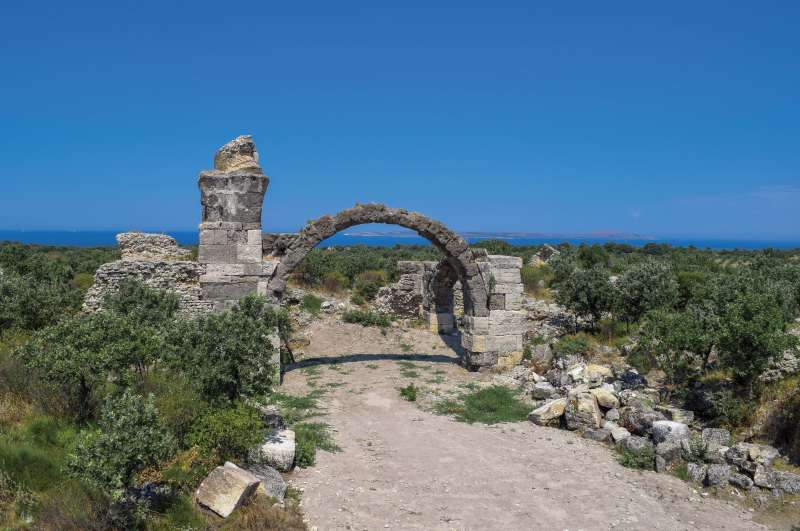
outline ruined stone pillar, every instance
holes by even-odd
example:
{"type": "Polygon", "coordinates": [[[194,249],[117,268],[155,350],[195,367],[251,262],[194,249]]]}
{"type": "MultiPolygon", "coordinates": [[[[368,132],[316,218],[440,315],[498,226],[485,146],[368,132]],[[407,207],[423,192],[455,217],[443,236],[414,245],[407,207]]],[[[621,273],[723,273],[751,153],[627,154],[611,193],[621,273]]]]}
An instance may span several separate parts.
{"type": "Polygon", "coordinates": [[[522,258],[497,255],[488,255],[488,261],[479,262],[479,266],[488,290],[489,316],[481,317],[465,315],[462,343],[465,353],[465,361],[468,368],[475,370],[490,368],[495,366],[508,367],[518,364],[522,357],[524,327],[526,315],[522,310],[523,288],[521,277],[522,258]]]}
{"type": "Polygon", "coordinates": [[[230,307],[243,297],[258,290],[259,286],[272,272],[275,264],[262,262],[262,229],[261,221],[263,200],[269,181],[261,169],[255,145],[250,136],[240,136],[218,150],[214,158],[214,169],[201,172],[198,181],[201,193],[202,221],[200,225],[198,261],[206,266],[206,273],[200,280],[204,298],[215,302],[215,309],[220,310],[230,307]]]}

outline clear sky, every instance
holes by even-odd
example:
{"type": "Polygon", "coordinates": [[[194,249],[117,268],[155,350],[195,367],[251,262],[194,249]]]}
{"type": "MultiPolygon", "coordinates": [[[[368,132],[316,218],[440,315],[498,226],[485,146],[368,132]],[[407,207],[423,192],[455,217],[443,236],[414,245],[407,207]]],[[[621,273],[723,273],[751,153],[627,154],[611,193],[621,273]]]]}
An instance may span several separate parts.
{"type": "Polygon", "coordinates": [[[3,2],[0,11],[0,228],[186,229],[199,223],[198,170],[210,167],[214,150],[238,134],[253,134],[271,182],[265,203],[264,228],[295,231],[307,220],[361,202],[375,201],[421,211],[459,230],[581,232],[612,230],[664,236],[800,239],[800,1],[705,1],[418,1],[91,2],[3,2]]]}

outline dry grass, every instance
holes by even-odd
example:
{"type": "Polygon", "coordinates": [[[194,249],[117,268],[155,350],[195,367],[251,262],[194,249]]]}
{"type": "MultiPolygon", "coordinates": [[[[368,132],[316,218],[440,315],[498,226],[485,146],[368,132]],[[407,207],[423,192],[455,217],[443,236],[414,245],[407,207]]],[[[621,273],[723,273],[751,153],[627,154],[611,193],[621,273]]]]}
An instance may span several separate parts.
{"type": "Polygon", "coordinates": [[[297,504],[288,499],[285,508],[273,504],[269,498],[258,494],[250,503],[236,511],[220,529],[227,531],[304,531],[307,529],[297,504]]]}

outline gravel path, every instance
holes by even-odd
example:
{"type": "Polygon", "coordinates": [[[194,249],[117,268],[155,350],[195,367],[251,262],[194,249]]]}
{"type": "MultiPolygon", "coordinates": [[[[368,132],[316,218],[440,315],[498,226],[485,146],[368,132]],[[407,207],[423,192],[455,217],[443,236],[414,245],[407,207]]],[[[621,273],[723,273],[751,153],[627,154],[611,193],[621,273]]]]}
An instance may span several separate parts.
{"type": "MultiPolygon", "coordinates": [[[[468,382],[488,381],[492,376],[467,373],[455,364],[455,356],[436,336],[420,330],[391,331],[386,336],[354,325],[325,321],[312,325],[305,355],[307,365],[319,365],[319,386],[329,389],[322,401],[327,410],[324,419],[335,429],[334,438],[343,451],[336,453],[318,452],[317,466],[294,472],[291,483],[304,490],[302,507],[312,526],[320,529],[428,529],[432,530],[627,529],[762,529],[751,520],[752,513],[733,503],[702,496],[686,483],[668,475],[634,471],[619,466],[608,448],[565,431],[539,427],[527,422],[492,426],[463,424],[425,411],[399,397],[398,388],[411,381],[432,392],[468,382]],[[402,376],[399,360],[409,357],[409,344],[435,355],[418,361],[420,376],[414,380],[402,376]],[[331,357],[343,351],[351,355],[341,365],[326,365],[331,357]]],[[[294,370],[286,374],[285,389],[289,392],[306,392],[308,371],[294,370]]]]}

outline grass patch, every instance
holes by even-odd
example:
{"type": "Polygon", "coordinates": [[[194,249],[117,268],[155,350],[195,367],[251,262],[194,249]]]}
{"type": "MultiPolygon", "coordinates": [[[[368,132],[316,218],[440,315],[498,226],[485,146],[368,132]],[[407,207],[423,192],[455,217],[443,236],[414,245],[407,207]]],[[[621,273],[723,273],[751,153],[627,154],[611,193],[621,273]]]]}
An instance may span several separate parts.
{"type": "Polygon", "coordinates": [[[369,363],[371,364],[366,364],[365,367],[370,369],[375,370],[379,368],[380,367],[376,364],[369,363]]]}
{"type": "Polygon", "coordinates": [[[271,395],[271,402],[280,406],[280,409],[286,423],[290,426],[322,414],[318,401],[324,394],[324,390],[314,389],[307,394],[302,396],[297,396],[276,392],[271,395]]]}
{"type": "Polygon", "coordinates": [[[674,476],[684,481],[688,482],[690,478],[689,477],[687,464],[683,463],[676,467],[672,472],[674,476]]]}
{"type": "Polygon", "coordinates": [[[655,456],[653,448],[644,448],[644,449],[637,451],[626,449],[623,450],[621,454],[617,459],[618,463],[627,468],[646,470],[653,470],[655,456]]]}
{"type": "Polygon", "coordinates": [[[319,449],[332,452],[341,450],[334,442],[330,432],[330,425],[319,422],[307,423],[298,423],[292,427],[295,432],[296,444],[295,465],[302,467],[306,467],[313,466],[316,461],[316,450],[319,449]]]}
{"type": "Polygon", "coordinates": [[[307,528],[303,520],[302,514],[299,509],[298,504],[292,503],[283,508],[278,505],[274,505],[272,500],[262,495],[257,495],[254,499],[234,512],[224,523],[220,528],[225,531],[268,531],[272,530],[291,531],[305,531],[307,528]]]}
{"type": "Polygon", "coordinates": [[[413,379],[419,378],[420,374],[418,370],[419,366],[415,363],[408,361],[402,360],[396,362],[400,369],[400,373],[402,377],[413,379]]]}
{"type": "Polygon", "coordinates": [[[456,420],[463,422],[493,424],[504,422],[520,422],[526,420],[531,408],[517,397],[515,393],[503,386],[494,386],[462,395],[455,399],[442,400],[435,407],[435,412],[442,414],[453,415],[456,420]]]}
{"type": "Polygon", "coordinates": [[[403,341],[401,341],[399,345],[400,350],[405,353],[411,353],[413,349],[412,345],[409,344],[403,341]]]}
{"type": "Polygon", "coordinates": [[[401,397],[408,401],[413,402],[417,401],[418,388],[412,383],[400,389],[400,393],[401,397]]]}
{"type": "Polygon", "coordinates": [[[324,300],[315,295],[311,294],[306,294],[303,298],[300,305],[301,308],[311,314],[317,316],[321,310],[321,306],[324,300]]]}
{"type": "Polygon", "coordinates": [[[359,324],[366,327],[372,326],[386,328],[391,325],[391,318],[386,314],[365,310],[352,310],[350,311],[346,311],[342,316],[343,322],[359,324]]]}

